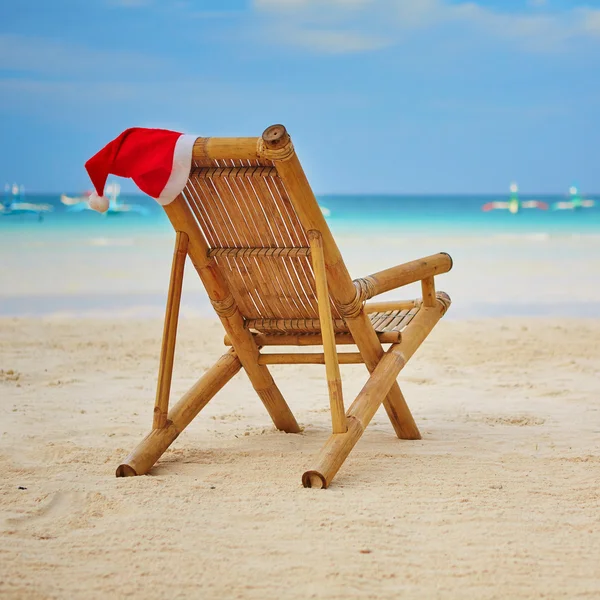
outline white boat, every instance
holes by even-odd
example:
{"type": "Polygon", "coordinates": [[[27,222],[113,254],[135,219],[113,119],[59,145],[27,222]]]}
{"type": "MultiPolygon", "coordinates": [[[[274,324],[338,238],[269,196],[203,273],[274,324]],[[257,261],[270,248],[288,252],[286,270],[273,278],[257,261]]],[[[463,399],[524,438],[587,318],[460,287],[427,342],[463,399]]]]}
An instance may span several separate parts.
{"type": "Polygon", "coordinates": [[[52,204],[42,203],[21,202],[24,196],[24,187],[15,183],[11,185],[6,184],[4,198],[0,206],[0,216],[13,216],[27,214],[36,214],[41,221],[44,213],[52,212],[53,208],[52,204]]]}
{"type": "Polygon", "coordinates": [[[569,189],[569,199],[565,201],[560,201],[553,204],[553,210],[577,210],[583,208],[592,208],[595,204],[594,200],[582,198],[576,185],[572,185],[569,189]]]}
{"type": "Polygon", "coordinates": [[[548,205],[546,202],[538,200],[531,200],[521,201],[518,195],[519,189],[517,183],[514,182],[509,185],[510,196],[508,201],[494,201],[486,203],[482,207],[482,211],[487,212],[493,210],[507,210],[512,214],[518,213],[520,209],[535,209],[548,210],[548,205]]]}
{"type": "Polygon", "coordinates": [[[86,191],[82,196],[71,197],[61,193],[60,199],[62,204],[69,206],[76,205],[82,203],[86,203],[88,202],[91,191],[86,191]]]}

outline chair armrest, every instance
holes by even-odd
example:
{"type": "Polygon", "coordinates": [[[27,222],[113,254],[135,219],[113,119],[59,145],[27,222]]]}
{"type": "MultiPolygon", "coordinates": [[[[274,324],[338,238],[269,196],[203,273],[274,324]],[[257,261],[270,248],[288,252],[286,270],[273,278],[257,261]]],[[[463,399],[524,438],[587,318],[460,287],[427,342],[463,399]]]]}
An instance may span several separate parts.
{"type": "Polygon", "coordinates": [[[379,294],[440,274],[447,272],[452,268],[453,262],[449,254],[445,253],[439,253],[427,257],[409,262],[372,274],[365,278],[355,280],[354,284],[358,289],[363,291],[363,298],[368,299],[379,294]]]}

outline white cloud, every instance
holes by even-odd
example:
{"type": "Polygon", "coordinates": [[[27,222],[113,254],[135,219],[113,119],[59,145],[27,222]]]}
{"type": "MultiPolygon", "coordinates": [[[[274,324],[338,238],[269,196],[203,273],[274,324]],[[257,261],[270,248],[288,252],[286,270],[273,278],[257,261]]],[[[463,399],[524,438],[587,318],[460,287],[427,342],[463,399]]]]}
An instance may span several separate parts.
{"type": "Polygon", "coordinates": [[[286,36],[287,42],[315,52],[331,54],[339,54],[377,50],[390,45],[389,41],[382,37],[371,36],[349,31],[342,31],[313,29],[303,31],[299,30],[286,32],[286,36]]]}
{"type": "Polygon", "coordinates": [[[600,9],[595,9],[583,8],[578,10],[582,21],[583,28],[589,35],[600,36],[600,9]]]}
{"type": "Polygon", "coordinates": [[[550,51],[565,48],[570,41],[600,36],[600,10],[577,6],[560,12],[547,10],[545,0],[530,0],[529,4],[536,8],[525,12],[515,12],[494,10],[473,2],[452,3],[446,0],[255,0],[254,7],[260,17],[279,25],[279,30],[285,32],[274,41],[330,53],[337,46],[339,52],[360,52],[377,50],[404,40],[407,33],[429,29],[463,30],[497,39],[518,42],[522,48],[539,51],[550,51]],[[346,36],[349,43],[342,43],[346,36]]]}
{"type": "Polygon", "coordinates": [[[474,31],[493,36],[500,39],[518,40],[524,43],[529,49],[549,50],[564,41],[572,35],[572,28],[552,14],[516,14],[495,12],[475,4],[465,3],[453,7],[449,9],[446,16],[447,20],[461,23],[469,27],[474,31]]]}
{"type": "Polygon", "coordinates": [[[402,0],[397,0],[394,2],[389,2],[389,9],[391,13],[391,18],[403,28],[417,28],[434,24],[444,18],[445,8],[443,4],[438,0],[423,0],[419,2],[413,2],[402,0]]]}

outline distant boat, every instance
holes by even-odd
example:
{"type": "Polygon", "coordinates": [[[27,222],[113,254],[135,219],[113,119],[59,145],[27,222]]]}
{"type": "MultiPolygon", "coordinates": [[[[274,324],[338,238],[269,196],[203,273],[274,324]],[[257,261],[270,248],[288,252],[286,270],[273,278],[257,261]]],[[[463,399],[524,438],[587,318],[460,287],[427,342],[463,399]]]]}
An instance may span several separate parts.
{"type": "Polygon", "coordinates": [[[594,200],[588,199],[583,199],[580,194],[577,186],[574,185],[569,188],[569,200],[557,202],[553,204],[553,210],[577,210],[583,208],[592,208],[595,204],[594,200]]]}
{"type": "Polygon", "coordinates": [[[536,208],[542,210],[546,210],[549,208],[547,203],[539,200],[534,200],[520,201],[518,194],[518,185],[514,182],[509,186],[510,196],[508,201],[494,201],[486,203],[482,207],[482,211],[487,212],[493,210],[507,210],[512,214],[518,213],[520,209],[529,209],[536,208]]]}
{"type": "MultiPolygon", "coordinates": [[[[136,204],[129,204],[122,201],[119,197],[121,189],[119,183],[113,182],[106,185],[104,194],[109,200],[109,205],[108,210],[103,214],[108,215],[131,213],[135,213],[147,215],[149,211],[146,207],[136,204]]],[[[66,195],[61,195],[61,202],[67,206],[67,210],[71,212],[81,212],[87,210],[92,210],[89,206],[89,198],[92,192],[87,190],[82,196],[70,197],[66,195]]]]}
{"type": "Polygon", "coordinates": [[[15,184],[5,184],[4,197],[0,206],[0,216],[10,216],[28,214],[33,214],[37,215],[39,220],[43,220],[43,214],[53,211],[52,204],[23,202],[24,194],[24,187],[14,183],[15,184]]]}
{"type": "Polygon", "coordinates": [[[87,189],[81,196],[71,197],[61,193],[60,199],[62,204],[69,206],[78,205],[76,204],[85,203],[89,201],[89,197],[93,191],[87,189]]]}

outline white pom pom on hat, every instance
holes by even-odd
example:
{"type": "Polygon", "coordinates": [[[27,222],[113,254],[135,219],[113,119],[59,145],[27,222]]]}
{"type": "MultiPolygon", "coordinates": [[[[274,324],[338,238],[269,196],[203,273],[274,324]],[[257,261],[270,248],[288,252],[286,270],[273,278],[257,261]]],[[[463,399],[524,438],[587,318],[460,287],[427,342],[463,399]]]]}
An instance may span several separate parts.
{"type": "Polygon", "coordinates": [[[88,199],[88,203],[89,207],[98,212],[104,213],[108,210],[109,206],[109,199],[105,196],[99,196],[96,192],[92,192],[88,199]]]}
{"type": "Polygon", "coordinates": [[[84,164],[96,191],[90,195],[89,206],[100,212],[107,212],[109,201],[104,195],[104,188],[109,174],[133,179],[140,190],[155,199],[162,205],[166,205],[173,201],[185,187],[190,172],[193,147],[197,137],[163,129],[131,128],[126,130],[109,143],[84,164]]]}

